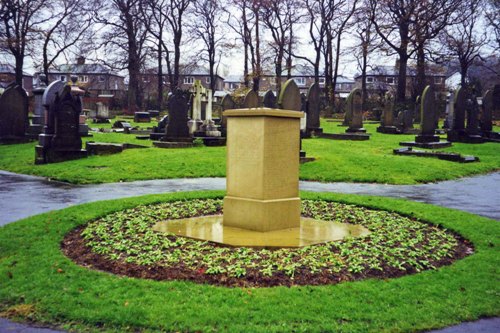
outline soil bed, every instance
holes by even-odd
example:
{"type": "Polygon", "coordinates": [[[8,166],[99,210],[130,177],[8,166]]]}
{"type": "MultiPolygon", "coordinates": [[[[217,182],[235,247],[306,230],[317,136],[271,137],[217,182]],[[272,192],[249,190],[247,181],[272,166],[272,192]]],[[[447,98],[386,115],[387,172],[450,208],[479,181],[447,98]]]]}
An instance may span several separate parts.
{"type": "Polygon", "coordinates": [[[150,227],[157,221],[167,218],[182,218],[222,213],[222,200],[207,199],[183,201],[138,207],[111,214],[77,228],[68,234],[61,244],[64,254],[80,265],[124,276],[157,280],[187,280],[200,283],[234,287],[262,287],[304,285],[321,285],[372,278],[384,279],[397,277],[447,265],[472,253],[472,244],[458,235],[422,221],[390,212],[372,210],[357,206],[324,201],[303,200],[302,216],[346,223],[360,224],[371,230],[371,235],[314,245],[296,249],[263,249],[226,247],[215,243],[199,241],[152,231],[150,227]]]}

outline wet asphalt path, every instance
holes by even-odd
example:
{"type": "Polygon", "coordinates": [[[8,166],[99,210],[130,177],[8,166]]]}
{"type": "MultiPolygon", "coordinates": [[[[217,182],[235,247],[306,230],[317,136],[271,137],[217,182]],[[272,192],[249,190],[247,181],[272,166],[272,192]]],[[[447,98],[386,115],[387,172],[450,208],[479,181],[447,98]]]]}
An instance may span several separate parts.
{"type": "MultiPolygon", "coordinates": [[[[43,178],[16,174],[0,170],[0,226],[7,224],[26,217],[83,203],[158,193],[201,190],[225,190],[225,178],[204,178],[139,181],[128,183],[118,183],[80,186],[50,181],[43,178]]],[[[355,194],[365,194],[401,198],[462,210],[495,219],[500,221],[500,172],[480,176],[464,178],[459,180],[420,185],[400,185],[334,183],[300,182],[300,189],[317,192],[335,192],[355,194]]],[[[431,332],[436,333],[500,333],[500,318],[492,318],[466,323],[431,332]]],[[[32,327],[0,318],[0,333],[56,333],[61,332],[45,328],[32,327]]]]}

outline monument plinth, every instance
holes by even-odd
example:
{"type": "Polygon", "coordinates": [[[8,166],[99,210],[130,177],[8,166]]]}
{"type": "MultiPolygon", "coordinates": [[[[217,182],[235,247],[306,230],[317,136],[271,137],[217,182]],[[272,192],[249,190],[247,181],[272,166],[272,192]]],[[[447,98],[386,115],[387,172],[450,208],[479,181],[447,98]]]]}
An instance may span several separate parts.
{"type": "Polygon", "coordinates": [[[300,204],[298,180],[299,170],[299,161],[298,154],[300,143],[300,120],[303,116],[302,112],[264,108],[242,109],[224,111],[224,116],[227,120],[227,194],[224,200],[224,216],[223,225],[263,232],[281,229],[300,227],[300,204]]]}

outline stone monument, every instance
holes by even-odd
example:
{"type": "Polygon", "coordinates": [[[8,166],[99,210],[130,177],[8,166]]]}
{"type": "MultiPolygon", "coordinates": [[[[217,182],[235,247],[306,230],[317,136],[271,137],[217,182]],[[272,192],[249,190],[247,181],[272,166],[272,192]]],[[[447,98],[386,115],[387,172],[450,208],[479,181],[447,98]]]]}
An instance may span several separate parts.
{"type": "Polygon", "coordinates": [[[269,90],[264,94],[263,99],[263,106],[269,108],[276,108],[277,106],[276,97],[273,91],[269,90]]]}
{"type": "Polygon", "coordinates": [[[29,132],[31,136],[32,135],[36,136],[36,139],[40,133],[42,133],[45,123],[44,107],[42,101],[43,95],[47,87],[45,83],[45,75],[41,74],[39,77],[37,86],[33,90],[34,101],[34,105],[32,121],[29,132]]]}
{"type": "Polygon", "coordinates": [[[306,100],[306,116],[307,114],[306,123],[306,136],[309,137],[313,135],[317,136],[321,134],[323,130],[320,126],[320,99],[321,91],[318,83],[314,83],[309,88],[306,100]]]}
{"type": "Polygon", "coordinates": [[[29,128],[28,107],[28,96],[26,91],[20,86],[15,84],[12,84],[8,86],[0,97],[0,142],[9,143],[17,143],[29,141],[29,138],[25,136],[29,128]]]}
{"type": "Polygon", "coordinates": [[[394,126],[395,121],[394,118],[394,97],[389,91],[385,96],[384,103],[384,107],[382,113],[381,121],[381,125],[377,128],[377,132],[388,134],[399,134],[401,133],[396,126],[394,126]]]}
{"type": "Polygon", "coordinates": [[[228,120],[227,167],[227,194],[224,200],[224,225],[263,232],[300,226],[300,200],[298,190],[299,159],[297,157],[300,141],[300,119],[304,113],[294,111],[258,108],[250,110],[246,109],[226,111],[224,115],[228,120]],[[256,133],[261,133],[256,141],[256,133]]]}
{"type": "MultiPolygon", "coordinates": [[[[35,148],[35,164],[41,164],[59,162],[88,156],[86,150],[82,149],[82,142],[79,131],[79,124],[80,114],[82,110],[82,103],[80,97],[83,92],[75,84],[66,86],[60,81],[56,81],[49,86],[44,94],[43,102],[47,109],[46,125],[43,132],[39,137],[39,144],[35,148]]],[[[72,77],[73,83],[76,83],[76,77],[72,77]]]]}
{"type": "Polygon", "coordinates": [[[350,93],[347,99],[346,104],[347,109],[346,114],[350,114],[351,116],[348,122],[348,128],[346,129],[346,133],[364,133],[367,131],[363,127],[363,121],[362,100],[362,96],[361,89],[355,87],[350,93]]]}
{"type": "Polygon", "coordinates": [[[414,142],[401,142],[400,145],[407,146],[414,146],[422,148],[442,148],[451,146],[451,142],[445,141],[441,142],[439,136],[435,134],[435,122],[437,109],[436,106],[434,89],[430,86],[426,86],[421,97],[420,112],[420,117],[421,121],[420,126],[420,134],[417,135],[414,142]]]}
{"type": "Polygon", "coordinates": [[[253,90],[251,90],[247,92],[243,100],[242,108],[255,108],[259,107],[260,103],[258,94],[253,90]]]}
{"type": "Polygon", "coordinates": [[[188,126],[188,114],[189,106],[186,94],[180,90],[178,90],[173,94],[171,95],[167,102],[167,106],[169,114],[169,120],[167,125],[165,134],[161,140],[152,142],[156,147],[163,148],[187,148],[193,146],[193,138],[188,126]]]}
{"type": "Polygon", "coordinates": [[[483,141],[480,135],[479,126],[479,108],[476,97],[467,87],[461,87],[456,90],[453,110],[452,127],[447,133],[447,137],[448,141],[453,142],[476,143],[482,143],[483,141]],[[466,118],[467,120],[467,127],[466,124],[466,118]]]}

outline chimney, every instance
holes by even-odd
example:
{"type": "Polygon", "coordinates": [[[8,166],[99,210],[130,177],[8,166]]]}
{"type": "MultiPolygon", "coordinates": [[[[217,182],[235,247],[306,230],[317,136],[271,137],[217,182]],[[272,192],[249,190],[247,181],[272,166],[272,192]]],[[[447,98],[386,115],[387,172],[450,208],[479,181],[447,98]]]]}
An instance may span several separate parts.
{"type": "Polygon", "coordinates": [[[77,59],[77,65],[84,65],[85,63],[85,57],[81,56],[80,55],[77,59]]]}

